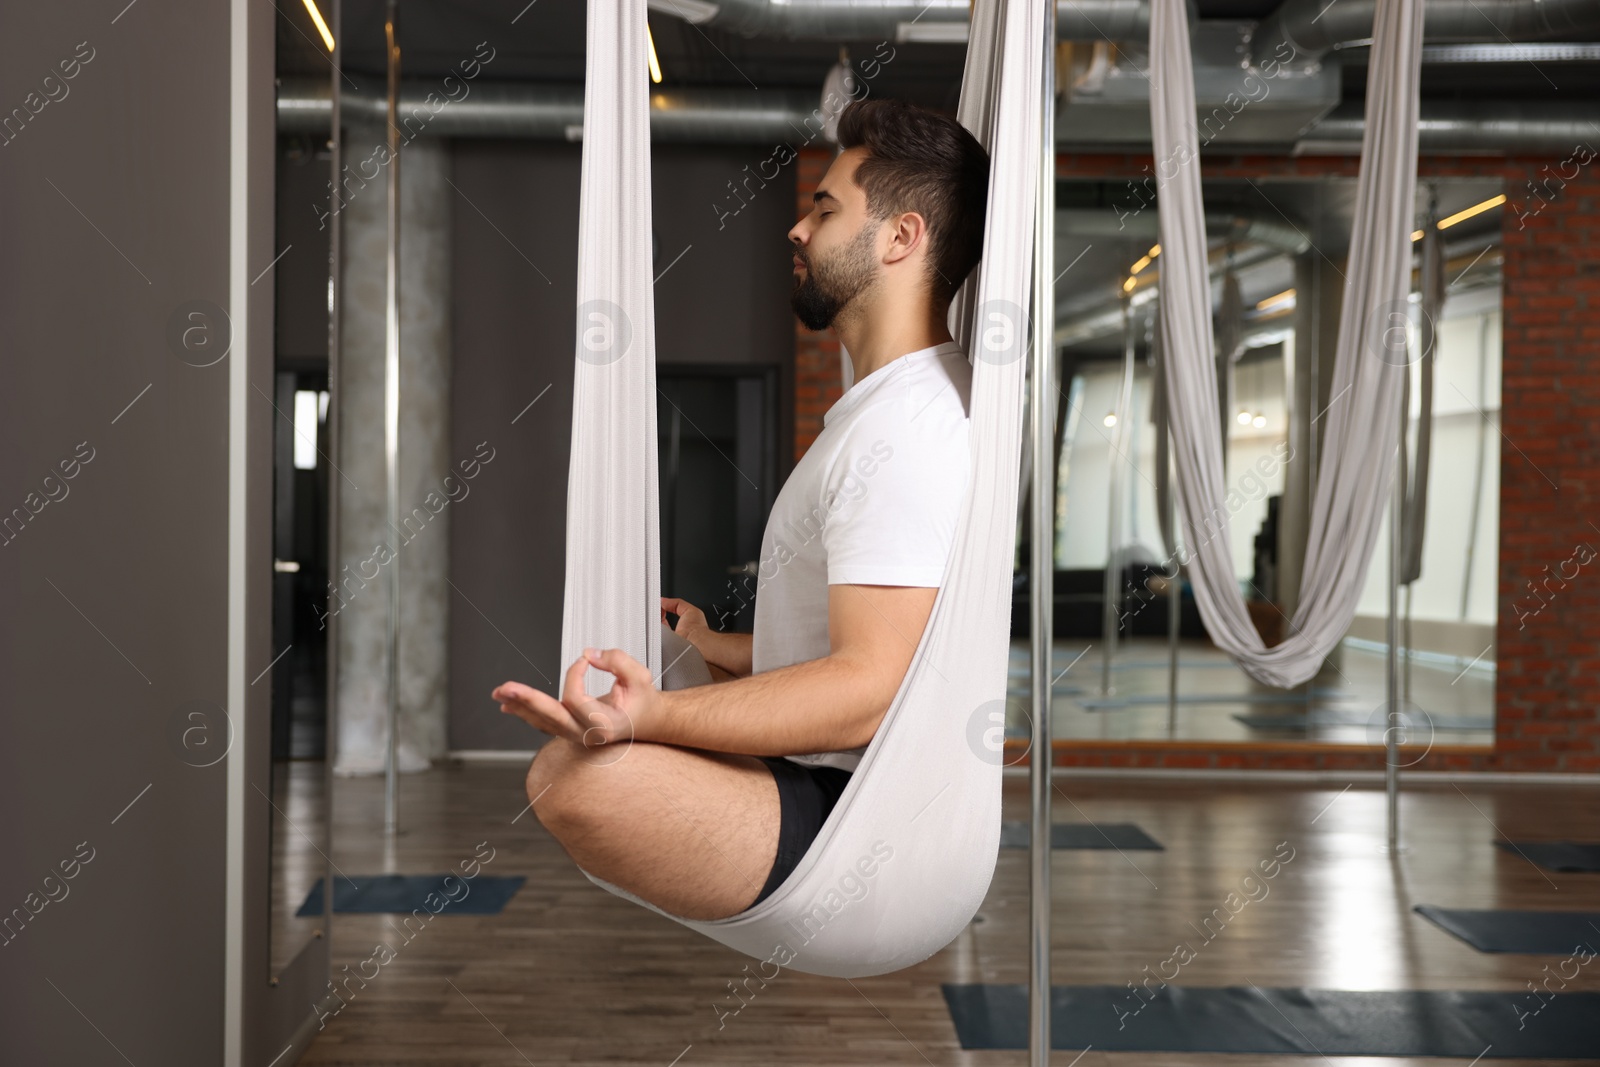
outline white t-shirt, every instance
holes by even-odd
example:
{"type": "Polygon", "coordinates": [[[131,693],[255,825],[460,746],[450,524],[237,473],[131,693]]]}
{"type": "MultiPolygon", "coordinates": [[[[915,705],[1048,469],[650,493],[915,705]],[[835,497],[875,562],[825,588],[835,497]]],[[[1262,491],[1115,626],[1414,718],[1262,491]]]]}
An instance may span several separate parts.
{"type": "MultiPolygon", "coordinates": [[[[752,647],[753,674],[829,656],[828,585],[855,584],[940,587],[970,476],[969,428],[971,365],[954,341],[900,356],[854,383],[823,415],[824,427],[781,488],[765,527],[759,563],[752,647]]],[[[787,757],[797,763],[855,769],[865,748],[787,757]]]]}

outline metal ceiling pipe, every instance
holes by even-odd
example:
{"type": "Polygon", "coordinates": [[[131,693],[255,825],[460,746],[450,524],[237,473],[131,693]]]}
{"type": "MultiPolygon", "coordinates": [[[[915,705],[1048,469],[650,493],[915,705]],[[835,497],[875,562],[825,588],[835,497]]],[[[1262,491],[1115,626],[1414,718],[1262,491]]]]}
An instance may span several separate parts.
{"type": "MultiPolygon", "coordinates": [[[[649,0],[649,8],[701,26],[710,26],[746,37],[767,37],[791,40],[911,40],[924,31],[929,39],[962,40],[969,20],[969,0],[883,0],[871,4],[854,0],[784,0],[649,0]]],[[[1064,40],[1144,40],[1149,34],[1149,0],[1057,0],[1057,38],[1064,40]]],[[[1199,18],[1194,0],[1189,0],[1191,25],[1199,18]]]]}
{"type": "MultiPolygon", "coordinates": [[[[1582,39],[1600,28],[1600,4],[1593,0],[1428,0],[1424,9],[1424,42],[1488,42],[1500,44],[1510,41],[1582,39]]],[[[1341,45],[1371,40],[1376,0],[1344,0],[1330,5],[1324,0],[1287,0],[1258,24],[1250,43],[1252,64],[1283,54],[1278,50],[1286,44],[1294,50],[1285,66],[1303,67],[1318,63],[1323,55],[1341,45]]]]}
{"type": "MultiPolygon", "coordinates": [[[[1100,302],[1077,308],[1059,316],[1054,338],[1057,346],[1080,345],[1094,340],[1118,335],[1121,331],[1121,298],[1115,291],[1107,290],[1100,302]]],[[[1451,277],[1475,265],[1482,270],[1462,291],[1496,283],[1497,271],[1502,261],[1499,250],[1500,238],[1496,235],[1474,236],[1445,244],[1446,270],[1451,277]],[[1496,251],[1484,255],[1485,247],[1496,251]]],[[[1263,343],[1263,339],[1283,332],[1292,321],[1293,307],[1249,316],[1242,327],[1241,339],[1247,348],[1263,343]]],[[[1286,250],[1265,245],[1256,245],[1236,253],[1233,264],[1236,273],[1284,254],[1286,250]]],[[[1213,281],[1220,279],[1226,269],[1225,250],[1215,249],[1208,253],[1208,277],[1213,281]]],[[[1135,296],[1146,300],[1159,297],[1159,273],[1156,280],[1140,288],[1135,296]]],[[[1213,215],[1208,211],[1208,233],[1213,215]]]]}
{"type": "MultiPolygon", "coordinates": [[[[581,138],[584,97],[582,85],[452,80],[457,99],[450,98],[440,83],[417,79],[402,83],[397,121],[406,140],[418,135],[453,137],[495,137],[543,140],[575,140],[581,138]]],[[[677,89],[651,92],[651,131],[654,140],[705,143],[821,143],[820,95],[814,92],[776,89],[761,90],[677,89]]],[[[276,97],[279,131],[327,134],[331,112],[330,87],[326,78],[283,77],[276,97]]],[[[355,87],[342,93],[341,105],[346,114],[385,121],[386,107],[383,94],[359,78],[355,87]]]]}
{"type": "MultiPolygon", "coordinates": [[[[1120,333],[1122,329],[1122,311],[1120,294],[1113,288],[1107,288],[1104,300],[1089,306],[1070,310],[1059,307],[1054,337],[1056,346],[1080,344],[1102,337],[1120,333]]],[[[1232,267],[1237,272],[1284,254],[1285,249],[1262,244],[1236,251],[1232,267]]],[[[1226,270],[1226,257],[1224,249],[1215,249],[1208,253],[1208,278],[1212,281],[1219,279],[1226,270]]],[[[1141,304],[1156,295],[1146,291],[1158,288],[1158,282],[1152,281],[1136,290],[1134,304],[1141,304]]],[[[1151,271],[1150,278],[1158,278],[1158,271],[1151,271]]]]}
{"type": "Polygon", "coordinates": [[[1258,216],[1237,211],[1205,211],[1207,231],[1237,243],[1254,243],[1292,255],[1300,254],[1312,246],[1307,232],[1311,227],[1300,220],[1292,220],[1282,212],[1274,211],[1271,217],[1263,215],[1258,216]]]}
{"type": "MultiPolygon", "coordinates": [[[[1238,244],[1259,244],[1286,254],[1299,254],[1311,246],[1310,238],[1304,233],[1310,226],[1302,220],[1273,210],[1269,216],[1236,209],[1215,208],[1204,211],[1205,230],[1214,238],[1233,241],[1238,244]]],[[[1149,239],[1154,242],[1159,240],[1157,213],[1152,203],[1136,213],[1115,207],[1078,207],[1058,208],[1056,213],[1058,232],[1082,238],[1101,236],[1149,239]]]]}
{"type": "MultiPolygon", "coordinates": [[[[1446,154],[1467,151],[1503,152],[1507,154],[1573,151],[1576,146],[1600,146],[1600,133],[1594,124],[1595,110],[1593,103],[1556,101],[1486,101],[1424,100],[1419,119],[1419,153],[1446,154]]],[[[1326,149],[1359,151],[1364,127],[1363,103],[1347,100],[1300,137],[1301,149],[1326,149]]]]}
{"type": "MultiPolygon", "coordinates": [[[[407,141],[414,135],[572,140],[582,135],[583,93],[581,86],[507,82],[469,82],[459,100],[446,98],[439,83],[417,80],[402,83],[399,122],[407,141]]],[[[802,90],[682,89],[651,93],[652,136],[656,140],[680,143],[822,144],[819,94],[802,90]]],[[[1575,145],[1596,144],[1591,107],[1581,102],[1423,101],[1418,149],[1425,153],[1571,151],[1575,145]]],[[[284,132],[327,133],[331,107],[329,82],[322,78],[283,77],[277,95],[278,126],[284,132]]],[[[1299,138],[1301,150],[1358,151],[1364,122],[1360,101],[1341,105],[1299,138]]],[[[341,105],[346,113],[382,122],[386,113],[383,93],[358,78],[355,89],[342,93],[341,105]]],[[[1148,147],[1148,137],[1131,130],[1123,145],[1148,147]]],[[[1084,99],[1072,107],[1098,106],[1084,99]]]]}

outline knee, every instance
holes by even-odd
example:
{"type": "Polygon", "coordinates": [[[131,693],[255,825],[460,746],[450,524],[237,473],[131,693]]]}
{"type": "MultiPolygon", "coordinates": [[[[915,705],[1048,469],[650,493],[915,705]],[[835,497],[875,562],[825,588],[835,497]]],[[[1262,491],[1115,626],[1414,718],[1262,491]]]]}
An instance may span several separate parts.
{"type": "Polygon", "coordinates": [[[525,783],[527,795],[534,814],[547,829],[554,833],[560,828],[571,826],[583,809],[582,797],[576,783],[576,772],[584,761],[585,752],[582,746],[560,737],[554,737],[537,752],[530,766],[525,783]]]}

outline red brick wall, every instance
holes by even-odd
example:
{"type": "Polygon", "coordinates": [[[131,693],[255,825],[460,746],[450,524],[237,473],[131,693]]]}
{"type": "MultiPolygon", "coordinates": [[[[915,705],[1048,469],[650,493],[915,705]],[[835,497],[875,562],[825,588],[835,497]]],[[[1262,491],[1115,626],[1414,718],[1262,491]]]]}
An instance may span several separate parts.
{"type": "Polygon", "coordinates": [[[1505,167],[1507,204],[1503,210],[1505,272],[1502,392],[1496,757],[1500,765],[1521,770],[1600,771],[1600,555],[1600,335],[1600,161],[1588,146],[1589,164],[1579,167],[1571,152],[1512,162],[1505,167]]]}
{"type": "MultiPolygon", "coordinates": [[[[1493,752],[1436,745],[1413,769],[1600,772],[1600,333],[1600,158],[1594,158],[1598,140],[1565,152],[1506,158],[1421,157],[1420,177],[1501,177],[1508,200],[1500,209],[1504,259],[1499,556],[1500,595],[1497,646],[1496,738],[1493,752]],[[1575,552],[1581,544],[1597,554],[1586,563],[1575,552]]],[[[1292,744],[1109,743],[1072,741],[1058,745],[1053,758],[1060,765],[1291,769],[1381,769],[1383,749],[1292,744]]],[[[797,331],[797,458],[815,435],[823,411],[839,395],[838,346],[797,331]]],[[[1356,177],[1356,157],[1207,156],[1201,163],[1206,178],[1356,177]]],[[[1151,154],[1062,154],[1056,159],[1059,176],[1140,179],[1154,171],[1151,154]]],[[[827,152],[802,153],[798,187],[802,211],[827,165],[827,152]]]]}

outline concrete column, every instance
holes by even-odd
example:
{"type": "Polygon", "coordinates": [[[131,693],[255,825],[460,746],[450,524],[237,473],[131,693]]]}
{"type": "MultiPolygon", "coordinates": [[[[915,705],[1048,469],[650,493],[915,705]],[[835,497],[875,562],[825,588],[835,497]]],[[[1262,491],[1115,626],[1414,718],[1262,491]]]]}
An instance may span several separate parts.
{"type": "Polygon", "coordinates": [[[1293,458],[1286,466],[1283,496],[1279,513],[1277,596],[1280,610],[1291,619],[1297,609],[1308,537],[1312,483],[1311,419],[1316,415],[1315,361],[1316,341],[1313,330],[1313,266],[1314,250],[1295,257],[1294,280],[1296,293],[1295,330],[1292,342],[1284,347],[1287,407],[1287,439],[1293,458]]]}
{"type": "MultiPolygon", "coordinates": [[[[1292,618],[1299,602],[1302,575],[1326,421],[1324,417],[1332,395],[1332,377],[1344,283],[1340,274],[1318,251],[1309,251],[1295,258],[1296,311],[1293,344],[1285,348],[1288,378],[1289,440],[1295,459],[1286,467],[1284,497],[1280,506],[1278,595],[1282,612],[1292,618]]],[[[1335,646],[1326,657],[1336,669],[1341,662],[1341,646],[1335,646]]]]}
{"type": "Polygon", "coordinates": [[[423,770],[446,752],[449,504],[450,335],[450,261],[451,197],[447,141],[418,137],[401,147],[401,346],[399,492],[400,530],[386,527],[384,423],[386,205],[385,130],[381,124],[347,123],[344,157],[352,161],[337,199],[343,227],[343,305],[339,394],[342,439],[338,465],[340,543],[330,609],[340,614],[336,775],[381,774],[387,746],[387,667],[388,567],[400,567],[400,731],[397,754],[401,771],[423,770]]]}

